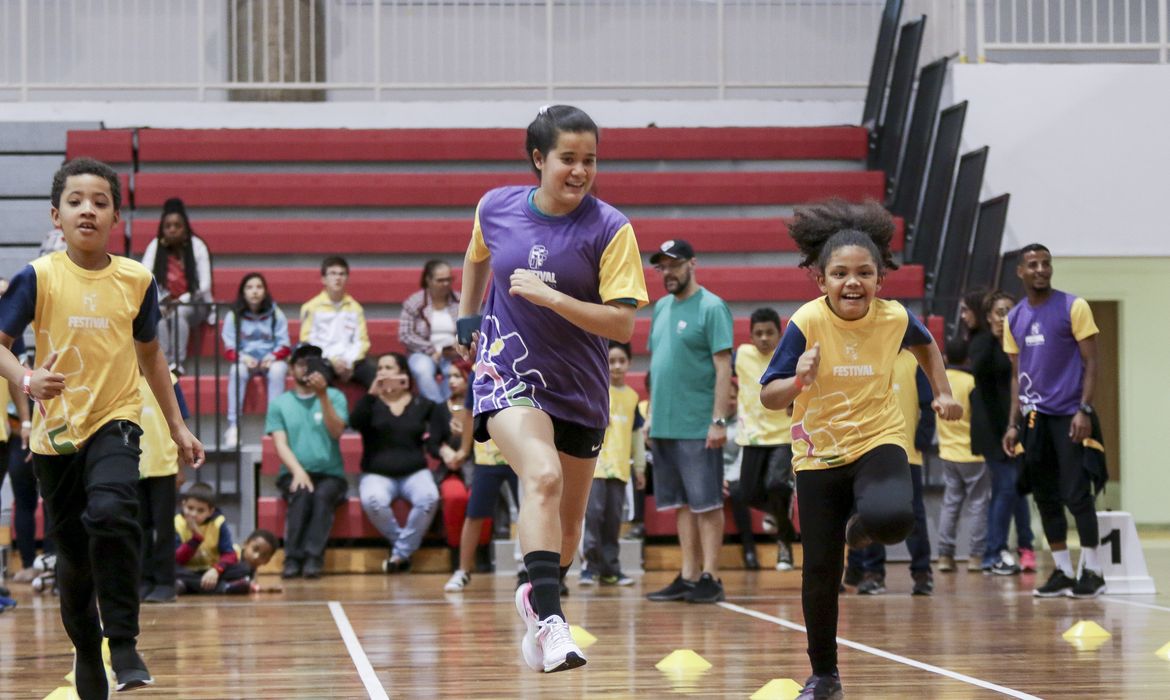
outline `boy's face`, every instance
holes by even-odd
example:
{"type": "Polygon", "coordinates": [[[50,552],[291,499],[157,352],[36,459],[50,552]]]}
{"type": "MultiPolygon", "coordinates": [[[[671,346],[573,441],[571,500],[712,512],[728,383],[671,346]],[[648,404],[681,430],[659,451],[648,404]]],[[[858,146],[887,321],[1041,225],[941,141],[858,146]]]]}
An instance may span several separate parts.
{"type": "Polygon", "coordinates": [[[87,253],[105,252],[111,228],[120,220],[119,213],[115,208],[109,182],[103,177],[91,174],[69,176],[66,180],[59,207],[51,207],[51,217],[53,225],[62,230],[68,247],[87,253]]]}
{"type": "Polygon", "coordinates": [[[246,564],[254,570],[266,565],[274,555],[274,550],[268,542],[260,537],[254,537],[245,543],[242,549],[242,556],[246,564]]]}
{"type": "Polygon", "coordinates": [[[623,350],[615,347],[609,349],[608,360],[612,384],[623,384],[629,368],[629,359],[623,350]]]}
{"type": "Polygon", "coordinates": [[[763,355],[771,355],[775,350],[778,345],[780,337],[780,331],[776,324],[770,321],[751,324],[751,341],[755,348],[763,355]]]}
{"type": "Polygon", "coordinates": [[[211,505],[201,500],[193,498],[186,498],[182,500],[182,509],[184,517],[194,519],[199,523],[203,523],[211,516],[213,509],[211,505]]]}
{"type": "Polygon", "coordinates": [[[322,278],[322,283],[326,292],[333,294],[339,294],[344,293],[347,285],[349,273],[345,268],[339,265],[335,265],[327,268],[322,278]]]}

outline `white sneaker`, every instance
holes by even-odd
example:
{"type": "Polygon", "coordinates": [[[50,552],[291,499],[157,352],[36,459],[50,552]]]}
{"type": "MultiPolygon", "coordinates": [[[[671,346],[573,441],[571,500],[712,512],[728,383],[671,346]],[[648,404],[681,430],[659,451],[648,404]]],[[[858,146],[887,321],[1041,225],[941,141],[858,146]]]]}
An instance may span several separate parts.
{"type": "Polygon", "coordinates": [[[538,629],[539,621],[531,603],[530,596],[532,588],[531,583],[525,582],[516,589],[515,600],[517,612],[526,625],[526,630],[522,642],[522,657],[530,669],[537,671],[545,671],[544,656],[536,637],[538,629]]]}
{"type": "Polygon", "coordinates": [[[468,585],[470,578],[469,574],[460,569],[455,571],[444,587],[444,591],[452,593],[461,592],[468,585]]]}
{"type": "Polygon", "coordinates": [[[586,659],[583,653],[573,640],[568,623],[559,616],[553,615],[537,623],[538,630],[536,634],[536,639],[542,651],[544,672],[549,673],[572,669],[585,665],[586,659]]]}
{"type": "Polygon", "coordinates": [[[221,447],[227,450],[232,450],[236,448],[238,443],[238,428],[234,425],[229,425],[225,431],[222,438],[221,447]]]}

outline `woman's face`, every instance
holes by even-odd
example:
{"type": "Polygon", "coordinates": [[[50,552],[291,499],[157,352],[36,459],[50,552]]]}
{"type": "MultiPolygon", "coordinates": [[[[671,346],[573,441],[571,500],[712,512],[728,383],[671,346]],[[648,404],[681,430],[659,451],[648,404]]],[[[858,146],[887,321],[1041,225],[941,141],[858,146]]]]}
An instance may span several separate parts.
{"type": "Polygon", "coordinates": [[[188,236],[188,231],[183,218],[179,213],[170,213],[165,216],[162,223],[163,240],[163,244],[169,247],[184,242],[188,236]]]}
{"type": "Polygon", "coordinates": [[[462,373],[456,368],[452,367],[448,373],[448,381],[450,390],[453,397],[458,396],[464,396],[467,388],[467,381],[462,373]]]}
{"type": "Polygon", "coordinates": [[[544,200],[541,204],[547,214],[560,215],[571,213],[591,190],[597,170],[597,139],[592,132],[562,132],[558,132],[557,141],[546,157],[537,150],[533,150],[533,159],[540,173],[540,189],[544,195],[544,200]]]}
{"type": "Polygon", "coordinates": [[[258,309],[263,301],[266,294],[266,288],[263,281],[259,278],[254,277],[248,280],[245,284],[243,292],[245,301],[251,309],[258,309]]]}
{"type": "Polygon", "coordinates": [[[961,320],[968,330],[974,331],[978,326],[976,313],[966,303],[961,301],[959,309],[961,320]]]}
{"type": "Polygon", "coordinates": [[[452,272],[450,266],[446,265],[439,265],[434,268],[428,279],[427,287],[429,295],[433,299],[445,299],[450,295],[453,282],[452,272]]]}
{"type": "Polygon", "coordinates": [[[1015,304],[1009,299],[1001,298],[995,301],[991,309],[987,315],[987,320],[992,332],[996,338],[1002,338],[1004,320],[1015,304]]]}
{"type": "Polygon", "coordinates": [[[405,370],[399,364],[396,358],[392,355],[387,355],[379,358],[377,366],[376,378],[380,380],[384,380],[384,386],[394,389],[404,389],[408,387],[408,382],[403,381],[407,376],[405,370]]]}

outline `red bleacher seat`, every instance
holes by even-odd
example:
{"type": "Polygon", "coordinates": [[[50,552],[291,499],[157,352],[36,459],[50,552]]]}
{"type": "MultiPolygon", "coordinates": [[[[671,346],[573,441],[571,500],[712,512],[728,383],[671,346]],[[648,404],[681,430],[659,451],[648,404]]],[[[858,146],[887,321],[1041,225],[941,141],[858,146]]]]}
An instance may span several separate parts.
{"type": "Polygon", "coordinates": [[[66,160],[81,157],[91,157],[113,165],[133,163],[133,131],[126,129],[113,129],[115,130],[68,131],[66,142],[66,160]]]}
{"type": "MultiPolygon", "coordinates": [[[[450,256],[452,265],[459,266],[469,241],[471,222],[469,217],[452,219],[401,220],[318,220],[276,219],[196,220],[195,229],[216,255],[269,255],[282,250],[295,250],[302,254],[385,255],[408,253],[425,253],[450,256]]],[[[633,223],[642,253],[650,254],[667,240],[679,237],[688,240],[700,255],[719,252],[793,252],[797,249],[786,231],[790,218],[634,218],[633,223]]],[[[137,219],[133,227],[133,251],[140,256],[157,233],[157,221],[137,219]]],[[[903,243],[903,221],[899,217],[891,249],[900,253],[903,243]]]]}
{"type": "MultiPolygon", "coordinates": [[[[299,207],[439,207],[468,209],[468,214],[487,190],[500,186],[532,184],[532,176],[518,165],[515,172],[453,173],[348,173],[326,174],[251,173],[139,173],[136,178],[135,203],[140,207],[160,207],[169,197],[182,197],[189,207],[243,207],[264,208],[299,207]]],[[[878,171],[831,171],[787,172],[608,172],[598,175],[594,191],[600,198],[616,206],[641,205],[792,205],[834,197],[857,201],[867,198],[880,199],[885,195],[885,176],[878,171]]]]}
{"type": "MultiPolygon", "coordinates": [[[[518,129],[403,129],[381,130],[307,129],[220,129],[198,130],[144,129],[139,131],[139,158],[141,163],[182,162],[345,162],[521,161],[525,133],[518,129]]],[[[749,127],[745,128],[606,128],[602,134],[600,156],[605,160],[688,160],[713,159],[764,160],[802,159],[807,160],[860,160],[866,157],[868,133],[860,127],[805,127],[799,128],[749,127]]]]}
{"type": "MultiPolygon", "coordinates": [[[[807,272],[796,267],[742,266],[707,266],[700,263],[697,274],[700,284],[727,301],[767,302],[772,301],[797,301],[812,298],[820,293],[807,272]]],[[[242,275],[254,271],[264,274],[273,297],[285,303],[301,303],[321,292],[320,269],[280,267],[230,268],[218,267],[213,273],[213,295],[218,300],[234,300],[242,275]]],[[[364,304],[399,304],[418,288],[419,271],[414,268],[355,268],[350,271],[348,292],[364,304]]],[[[881,294],[888,298],[921,298],[923,288],[923,268],[918,265],[906,265],[886,275],[881,294]]],[[[652,301],[664,295],[658,273],[648,266],[644,271],[652,301]]],[[[461,286],[461,268],[453,269],[456,289],[461,286]]]]}

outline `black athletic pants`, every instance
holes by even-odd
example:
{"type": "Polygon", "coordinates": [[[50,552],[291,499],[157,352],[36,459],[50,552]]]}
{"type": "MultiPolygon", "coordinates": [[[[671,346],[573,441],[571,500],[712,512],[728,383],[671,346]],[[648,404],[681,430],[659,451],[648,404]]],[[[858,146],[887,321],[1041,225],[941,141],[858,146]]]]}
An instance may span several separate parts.
{"type": "Polygon", "coordinates": [[[155,586],[173,586],[176,578],[175,539],[174,517],[176,512],[176,475],[141,478],[137,485],[140,510],[140,524],[143,530],[143,548],[142,583],[155,586]]]}
{"type": "Polygon", "coordinates": [[[1035,441],[1029,441],[1028,448],[1037,453],[1025,456],[1024,465],[1048,542],[1067,542],[1067,522],[1064,510],[1065,506],[1073,514],[1082,547],[1096,547],[1099,543],[1099,533],[1092,485],[1085,467],[1084,446],[1071,441],[1068,436],[1073,416],[1046,415],[1036,412],[1034,416],[1035,424],[1028,429],[1036,431],[1035,441]]]}
{"type": "Polygon", "coordinates": [[[134,640],[138,634],[140,560],[142,533],[138,518],[139,444],[142,431],[133,421],[115,420],[102,426],[76,454],[51,456],[34,454],[34,466],[46,507],[47,533],[52,533],[57,542],[57,581],[60,592],[61,616],[68,636],[81,653],[97,653],[103,632],[111,640],[134,640]]]}
{"type": "Polygon", "coordinates": [[[813,672],[819,675],[831,673],[837,669],[838,590],[843,571],[846,523],[855,509],[866,533],[876,541],[885,544],[894,544],[904,539],[914,527],[913,486],[906,453],[899,445],[880,445],[853,462],[842,467],[798,471],[796,475],[803,554],[802,602],[808,641],[808,652],[813,672]]]}
{"type": "Polygon", "coordinates": [[[277,485],[287,503],[285,534],[285,560],[302,563],[308,560],[322,562],[329,534],[333,526],[336,509],[346,497],[348,485],[345,479],[335,476],[308,472],[315,490],[300,489],[294,492],[290,490],[292,475],[287,473],[278,478],[277,485]]]}

